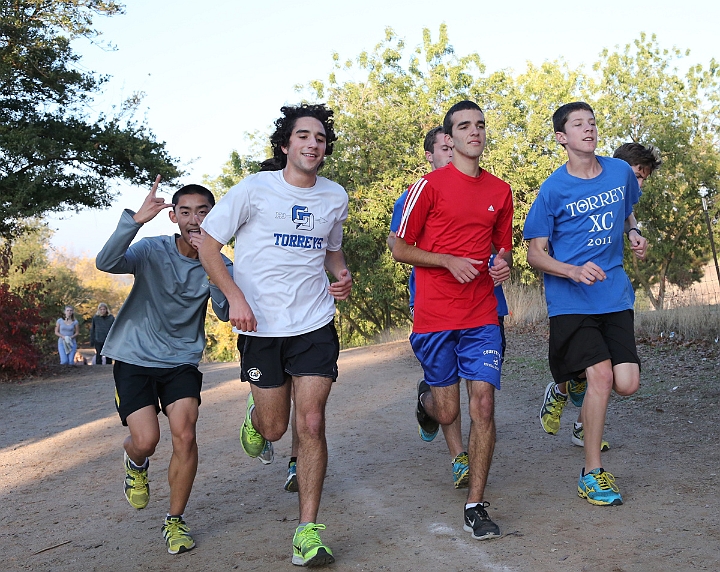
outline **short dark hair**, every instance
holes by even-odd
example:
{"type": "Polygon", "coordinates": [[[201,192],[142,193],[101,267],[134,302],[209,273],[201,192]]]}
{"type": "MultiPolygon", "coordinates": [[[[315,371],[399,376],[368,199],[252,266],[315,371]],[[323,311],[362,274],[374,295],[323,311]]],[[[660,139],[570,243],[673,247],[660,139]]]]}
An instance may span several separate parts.
{"type": "Polygon", "coordinates": [[[437,126],[429,131],[426,135],[424,141],[424,151],[430,153],[434,153],[434,147],[437,134],[443,132],[443,126],[437,126]]]}
{"type": "Polygon", "coordinates": [[[590,105],[584,102],[574,102],[565,104],[556,110],[552,117],[554,133],[561,132],[565,133],[565,125],[570,114],[576,111],[583,110],[588,111],[594,115],[594,111],[590,105]]]}
{"type": "Polygon", "coordinates": [[[205,196],[209,201],[211,206],[215,207],[215,198],[211,191],[202,185],[194,184],[190,184],[184,186],[174,193],[172,198],[173,210],[175,209],[180,198],[186,195],[196,194],[205,196]]]}
{"type": "Polygon", "coordinates": [[[281,170],[287,165],[287,155],[282,151],[282,147],[288,146],[297,119],[304,117],[311,117],[319,120],[325,129],[326,145],[325,156],[331,155],[333,150],[333,142],[337,140],[334,128],[333,111],[322,104],[308,104],[304,103],[298,106],[283,106],[280,110],[283,115],[275,121],[275,130],[270,139],[273,157],[263,162],[260,170],[281,170]]]}
{"type": "Polygon", "coordinates": [[[646,147],[638,143],[625,143],[614,152],[613,157],[624,160],[631,166],[641,166],[649,169],[650,174],[661,166],[662,162],[659,149],[651,145],[646,147]]]}
{"type": "Polygon", "coordinates": [[[443,129],[444,133],[452,136],[452,118],[454,113],[464,110],[476,110],[482,112],[482,110],[475,102],[468,100],[464,100],[455,104],[449,109],[444,118],[443,125],[443,129]]]}

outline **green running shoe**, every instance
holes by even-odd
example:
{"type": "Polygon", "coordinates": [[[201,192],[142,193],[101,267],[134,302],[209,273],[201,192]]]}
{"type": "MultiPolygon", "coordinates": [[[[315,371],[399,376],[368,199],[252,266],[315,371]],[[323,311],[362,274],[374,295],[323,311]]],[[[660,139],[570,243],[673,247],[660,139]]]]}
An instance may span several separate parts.
{"type": "Polygon", "coordinates": [[[248,399],[245,419],[240,431],[240,439],[242,447],[246,454],[252,458],[256,458],[262,454],[266,447],[266,440],[253,426],[251,418],[251,414],[254,407],[254,400],[251,392],[248,399]]]}
{"type": "Polygon", "coordinates": [[[541,409],[540,416],[541,424],[545,432],[554,436],[559,431],[562,412],[567,402],[567,396],[561,394],[556,391],[556,386],[555,382],[550,382],[547,386],[545,391],[543,404],[541,409]]]}
{"type": "Polygon", "coordinates": [[[125,451],[124,456],[124,465],[126,474],[124,482],[124,493],[126,498],[130,505],[137,509],[142,509],[146,507],[149,501],[148,462],[148,467],[141,469],[134,469],[127,454],[125,451]]]}
{"type": "Polygon", "coordinates": [[[597,506],[615,506],[622,505],[623,501],[613,475],[601,468],[597,468],[584,475],[581,473],[578,483],[578,496],[585,499],[590,503],[597,506]]]}
{"type": "MultiPolygon", "coordinates": [[[[571,439],[572,443],[580,447],[584,447],[584,428],[582,424],[578,427],[578,423],[573,425],[572,435],[571,439]]],[[[610,447],[609,442],[603,439],[601,442],[601,452],[608,451],[610,447]]]]}
{"type": "Polygon", "coordinates": [[[462,452],[455,457],[453,461],[453,472],[454,488],[456,489],[467,488],[469,483],[469,460],[467,452],[462,452]]]}
{"type": "Polygon", "coordinates": [[[186,524],[181,516],[168,516],[165,519],[162,529],[162,533],[166,543],[167,549],[169,554],[176,554],[186,552],[195,547],[195,543],[192,537],[189,533],[189,528],[186,524]]]}
{"type": "Polygon", "coordinates": [[[327,528],[322,524],[308,523],[306,526],[297,528],[293,540],[293,551],[292,564],[302,566],[321,566],[333,563],[335,559],[330,548],[324,545],[319,536],[318,531],[327,528]]]}

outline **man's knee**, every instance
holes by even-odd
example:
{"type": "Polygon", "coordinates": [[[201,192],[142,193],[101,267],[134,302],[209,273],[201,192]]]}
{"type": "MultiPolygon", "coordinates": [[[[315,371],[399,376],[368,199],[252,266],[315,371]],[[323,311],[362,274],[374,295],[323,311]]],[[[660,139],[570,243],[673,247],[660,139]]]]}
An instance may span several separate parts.
{"type": "Polygon", "coordinates": [[[613,388],[618,395],[623,396],[628,396],[633,394],[640,388],[640,377],[639,368],[634,368],[628,371],[619,371],[615,376],[613,388]]]}
{"type": "Polygon", "coordinates": [[[485,423],[494,419],[494,398],[493,387],[489,384],[482,382],[473,382],[476,383],[483,383],[483,385],[474,387],[469,398],[469,408],[471,419],[476,423],[485,423]]]}
{"type": "Polygon", "coordinates": [[[298,436],[301,438],[308,438],[313,440],[322,439],[325,437],[325,416],[323,410],[317,410],[306,413],[301,418],[296,418],[296,424],[298,431],[298,436]]]}
{"type": "Polygon", "coordinates": [[[132,443],[133,447],[138,454],[145,457],[151,457],[154,453],[159,442],[159,435],[152,433],[136,433],[132,435],[132,443]]]}
{"type": "Polygon", "coordinates": [[[436,407],[435,414],[436,412],[436,421],[442,425],[449,425],[453,423],[457,417],[459,413],[459,403],[458,407],[447,405],[445,407],[439,408],[436,407]]]}

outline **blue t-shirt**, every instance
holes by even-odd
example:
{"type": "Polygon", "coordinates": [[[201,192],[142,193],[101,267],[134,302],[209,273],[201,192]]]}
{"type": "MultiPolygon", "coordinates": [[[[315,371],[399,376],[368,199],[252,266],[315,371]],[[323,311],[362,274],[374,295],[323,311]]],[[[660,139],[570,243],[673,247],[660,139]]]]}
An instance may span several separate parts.
{"type": "Polygon", "coordinates": [[[637,180],[630,166],[622,160],[597,156],[602,172],[594,179],[581,179],[568,174],[566,164],[556,170],[542,185],[525,221],[524,239],[548,238],[548,252],[555,260],[578,266],[591,260],[606,272],[606,279],[590,286],[565,278],[544,274],[544,280],[549,316],[568,314],[601,314],[632,309],[634,304],[634,292],[623,266],[624,224],[641,195],[637,180]]]}
{"type": "MultiPolygon", "coordinates": [[[[397,232],[399,227],[405,202],[407,197],[408,192],[407,190],[400,195],[394,205],[390,227],[390,232],[397,232]]],[[[508,308],[505,296],[501,285],[494,287],[494,293],[497,299],[497,305],[498,316],[504,316],[508,315],[508,308]]],[[[415,272],[413,267],[410,274],[408,283],[409,293],[409,306],[414,308],[415,286],[415,272]]],[[[494,259],[494,254],[490,259],[489,266],[492,266],[494,259]]]]}

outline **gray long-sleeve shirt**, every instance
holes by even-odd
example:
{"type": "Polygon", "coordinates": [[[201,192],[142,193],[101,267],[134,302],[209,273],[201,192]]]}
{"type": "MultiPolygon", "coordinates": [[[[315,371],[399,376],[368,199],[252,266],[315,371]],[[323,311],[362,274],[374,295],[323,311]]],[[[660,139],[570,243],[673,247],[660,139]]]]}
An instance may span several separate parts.
{"type": "MultiPolygon", "coordinates": [[[[146,367],[170,368],[185,364],[198,365],[205,346],[204,324],[208,297],[212,297],[213,309],[221,320],[228,321],[229,305],[225,297],[217,287],[210,284],[206,273],[199,260],[183,256],[178,250],[174,236],[161,236],[142,239],[135,244],[130,245],[141,226],[132,219],[135,212],[125,209],[116,229],[96,258],[97,269],[115,274],[134,274],[135,280],[131,292],[119,312],[104,344],[102,355],[131,364],[146,367]]],[[[232,264],[228,258],[223,257],[229,271],[232,275],[232,264]]]]}

